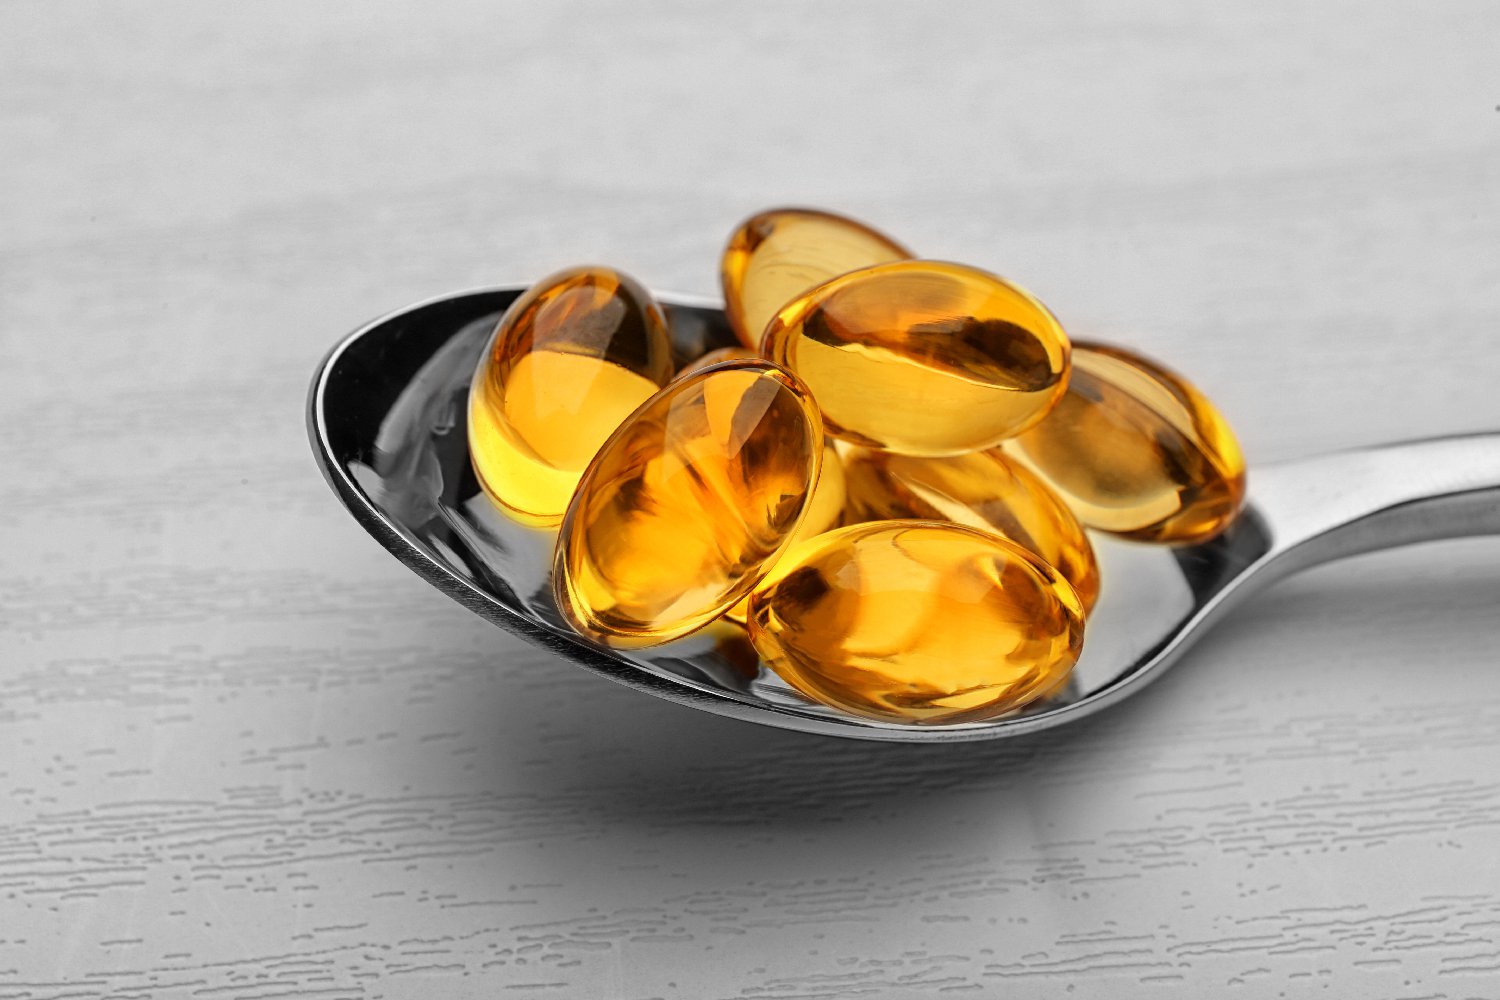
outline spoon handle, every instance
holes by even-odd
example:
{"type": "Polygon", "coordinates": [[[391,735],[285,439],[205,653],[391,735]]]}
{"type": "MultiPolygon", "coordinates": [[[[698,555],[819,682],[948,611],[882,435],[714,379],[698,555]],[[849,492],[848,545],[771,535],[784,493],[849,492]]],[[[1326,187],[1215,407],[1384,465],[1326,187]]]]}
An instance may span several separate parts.
{"type": "Polygon", "coordinates": [[[1331,454],[1251,470],[1251,494],[1271,533],[1272,556],[1283,574],[1355,554],[1425,541],[1500,533],[1500,433],[1491,432],[1407,442],[1331,454]]]}

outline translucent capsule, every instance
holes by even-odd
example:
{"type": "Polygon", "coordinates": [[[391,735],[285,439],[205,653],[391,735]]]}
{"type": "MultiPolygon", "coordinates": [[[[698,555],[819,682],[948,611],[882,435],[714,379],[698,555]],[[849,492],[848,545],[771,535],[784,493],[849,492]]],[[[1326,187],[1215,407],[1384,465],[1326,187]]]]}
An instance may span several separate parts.
{"type": "Polygon", "coordinates": [[[1057,572],[1014,543],[961,525],[925,521],[877,521],[840,528],[798,545],[750,597],[749,638],[766,664],[797,690],[816,700],[869,718],[918,723],[977,721],[1009,712],[1053,693],[1065,683],[1083,645],[1083,610],[1073,589],[1057,572]]]}
{"type": "Polygon", "coordinates": [[[471,460],[483,490],[500,508],[519,521],[540,526],[557,525],[588,462],[621,421],[670,379],[672,371],[671,347],[664,314],[645,289],[629,277],[606,267],[569,268],[532,286],[504,313],[482,356],[472,381],[468,417],[471,460]]]}
{"type": "Polygon", "coordinates": [[[804,517],[825,445],[815,406],[796,377],[763,361],[722,364],[673,382],[641,406],[602,447],[581,480],[561,528],[554,563],[554,586],[560,610],[581,633],[615,647],[642,647],[669,641],[698,629],[744,598],[782,551],[804,517]]]}
{"type": "Polygon", "coordinates": [[[727,316],[741,343],[756,349],[768,322],[781,306],[828,279],[870,265],[911,258],[906,249],[884,235],[852,219],[819,210],[787,208],[763,212],[746,220],[733,233],[723,255],[721,273],[727,316]]]}
{"type": "Polygon", "coordinates": [[[731,346],[714,349],[689,362],[680,368],[675,377],[682,378],[690,374],[727,361],[756,361],[762,359],[756,352],[743,347],[731,346]]]}
{"type": "Polygon", "coordinates": [[[846,479],[841,458],[831,443],[826,443],[819,475],[806,515],[788,543],[789,547],[831,529],[838,524],[842,516],[846,500],[846,479]]]}
{"type": "Polygon", "coordinates": [[[816,397],[829,434],[859,445],[915,455],[949,455],[987,448],[1034,425],[1064,392],[1070,347],[1065,333],[1044,306],[1022,290],[989,273],[958,264],[930,261],[904,261],[870,267],[830,280],[784,306],[767,327],[761,353],[800,375],[816,397]]]}
{"type": "MultiPolygon", "coordinates": [[[[788,542],[783,556],[798,544],[835,527],[843,518],[846,500],[846,482],[843,464],[838,451],[831,442],[825,445],[820,473],[804,518],[788,542]]],[[[725,617],[734,622],[744,623],[748,616],[748,596],[725,613],[725,617]]]]}
{"type": "Polygon", "coordinates": [[[1027,463],[1063,497],[1086,525],[1147,542],[1197,542],[1213,537],[1233,519],[1244,498],[1246,464],[1229,425],[1207,399],[1180,376],[1147,359],[1118,348],[1081,343],[1074,346],[1072,383],[1060,403],[1036,428],[1006,444],[1006,451],[1027,463]]]}
{"type": "Polygon", "coordinates": [[[846,523],[893,519],[947,520],[1000,535],[1022,546],[1058,570],[1077,592],[1085,612],[1092,608],[1099,593],[1100,579],[1094,553],[1082,525],[1068,507],[1033,473],[995,450],[943,458],[905,456],[846,446],[842,448],[847,497],[844,513],[846,523]]]}

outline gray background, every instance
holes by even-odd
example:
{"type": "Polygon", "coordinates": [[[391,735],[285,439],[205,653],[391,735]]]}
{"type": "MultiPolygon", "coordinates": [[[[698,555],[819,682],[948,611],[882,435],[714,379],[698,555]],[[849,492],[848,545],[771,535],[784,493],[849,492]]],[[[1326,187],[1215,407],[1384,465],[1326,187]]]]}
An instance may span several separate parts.
{"type": "Polygon", "coordinates": [[[455,288],[535,278],[562,264],[607,261],[659,288],[714,293],[720,244],[740,217],[775,203],[812,203],[861,216],[928,255],[966,260],[1018,278],[1048,302],[1076,335],[1137,345],[1191,374],[1235,423],[1253,464],[1370,442],[1500,426],[1500,8],[1493,4],[556,4],[118,4],[21,0],[0,11],[0,997],[498,997],[1206,996],[1500,997],[1500,675],[1495,668],[1500,542],[1457,542],[1365,558],[1290,581],[1247,606],[1142,698],[1058,733],[1012,742],[925,748],[827,741],[713,718],[632,693],[520,645],[418,581],[345,516],[310,461],[300,411],[314,363],[341,334],[373,314],[455,288]]]}

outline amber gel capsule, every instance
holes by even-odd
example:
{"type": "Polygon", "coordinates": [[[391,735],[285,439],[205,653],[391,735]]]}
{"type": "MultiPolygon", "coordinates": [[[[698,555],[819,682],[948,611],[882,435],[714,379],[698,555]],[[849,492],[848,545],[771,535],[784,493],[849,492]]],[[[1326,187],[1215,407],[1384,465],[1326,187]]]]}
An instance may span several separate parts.
{"type": "Polygon", "coordinates": [[[811,209],[783,208],[760,213],[744,221],[731,236],[722,258],[721,276],[726,302],[726,315],[742,344],[756,349],[768,322],[781,306],[828,279],[870,265],[910,258],[912,254],[895,241],[858,221],[836,214],[811,209]]]}
{"type": "Polygon", "coordinates": [[[1070,342],[1050,312],[1026,292],[991,274],[959,264],[916,260],[873,266],[832,279],[786,305],[769,324],[761,348],[763,355],[800,375],[818,400],[827,433],[859,445],[915,455],[949,455],[987,448],[1034,425],[1064,392],[1068,368],[1070,342]]]}
{"type": "Polygon", "coordinates": [[[622,273],[601,266],[565,270],[531,286],[503,315],[482,356],[471,386],[468,416],[470,456],[482,489],[503,511],[526,524],[557,525],[589,460],[622,420],[670,379],[672,371],[671,347],[663,312],[644,288],[622,273]]]}
{"type": "Polygon", "coordinates": [[[789,547],[832,528],[840,522],[846,501],[846,479],[841,458],[831,443],[826,443],[820,468],[820,473],[804,519],[788,543],[789,547]]]}
{"type": "Polygon", "coordinates": [[[905,518],[954,522],[1000,535],[1022,546],[1058,570],[1076,591],[1086,613],[1099,596],[1100,578],[1094,552],[1081,523],[1064,502],[1033,473],[995,450],[943,458],[921,458],[846,446],[843,450],[847,498],[844,513],[846,523],[905,518]]]}
{"type": "Polygon", "coordinates": [[[1083,610],[1073,589],[1056,571],[1016,544],[966,526],[928,521],[877,521],[836,529],[797,546],[750,598],[749,637],[765,663],[796,689],[817,701],[863,716],[922,724],[977,721],[1012,711],[1060,689],[1079,655],[1083,639],[1083,610]]]}
{"type": "Polygon", "coordinates": [[[560,531],[554,563],[554,586],[559,607],[577,630],[601,643],[621,647],[642,647],[670,641],[705,625],[744,598],[786,546],[805,514],[825,446],[815,406],[796,377],[765,362],[730,362],[674,381],[642,405],[601,448],[581,480],[560,531]]]}
{"type": "MultiPolygon", "coordinates": [[[[782,558],[797,545],[838,525],[844,517],[847,496],[844,466],[837,449],[829,442],[825,446],[819,475],[804,518],[788,542],[782,558]]],[[[748,595],[725,613],[725,618],[737,623],[744,623],[748,616],[748,595]]]]}
{"type": "Polygon", "coordinates": [[[1111,346],[1075,344],[1072,381],[1064,398],[1039,426],[1006,445],[1006,450],[1031,466],[1061,495],[1087,526],[1148,542],[1198,542],[1213,537],[1227,526],[1240,508],[1245,492],[1245,461],[1230,427],[1211,402],[1179,375],[1143,357],[1111,346]]]}

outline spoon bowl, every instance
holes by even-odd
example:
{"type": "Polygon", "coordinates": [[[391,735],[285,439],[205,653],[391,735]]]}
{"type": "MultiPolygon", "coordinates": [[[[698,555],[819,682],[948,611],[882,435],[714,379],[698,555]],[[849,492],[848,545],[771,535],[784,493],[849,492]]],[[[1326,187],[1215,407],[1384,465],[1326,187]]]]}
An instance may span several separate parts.
{"type": "MultiPolygon", "coordinates": [[[[331,487],[355,518],[398,559],[443,592],[491,622],[590,670],[661,698],[746,721],[829,735],[893,741],[967,741],[1020,735],[1078,719],[1140,690],[1169,666],[1221,615],[1259,587],[1291,572],[1347,555],[1426,540],[1500,532],[1500,434],[1481,434],[1386,446],[1251,469],[1246,507],[1227,531],[1207,543],[1190,546],[1144,545],[1093,534],[1103,590],[1087,624],[1084,649],[1066,690],[1042,703],[984,722],[919,725],[860,718],[808,700],[759,664],[741,629],[724,622],[663,646],[633,652],[599,648],[571,630],[554,606],[550,576],[554,533],[510,522],[484,498],[470,465],[465,430],[469,382],[494,323],[525,286],[462,292],[416,304],[361,326],[332,349],[315,374],[307,407],[313,451],[331,487]]],[[[717,303],[685,296],[658,296],[666,308],[679,364],[736,340],[717,303]]]]}

